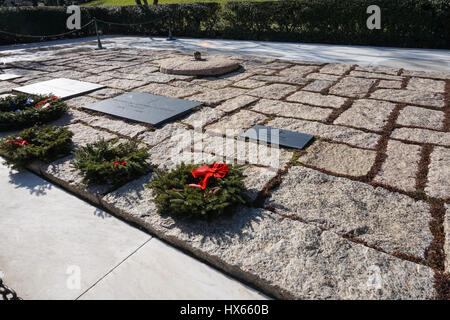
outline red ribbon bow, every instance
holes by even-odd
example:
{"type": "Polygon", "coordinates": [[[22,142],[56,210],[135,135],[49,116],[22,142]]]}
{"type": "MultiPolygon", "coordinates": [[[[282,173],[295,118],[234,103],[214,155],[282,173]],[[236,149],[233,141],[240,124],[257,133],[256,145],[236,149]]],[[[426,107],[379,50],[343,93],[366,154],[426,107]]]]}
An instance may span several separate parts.
{"type": "Polygon", "coordinates": [[[206,188],[208,181],[211,177],[219,178],[223,178],[229,173],[229,169],[227,165],[228,164],[218,163],[214,163],[212,166],[208,165],[203,166],[191,171],[192,174],[194,178],[201,177],[203,177],[199,184],[191,184],[188,186],[196,188],[200,188],[203,190],[206,188]]]}
{"type": "Polygon", "coordinates": [[[39,109],[41,104],[45,102],[50,99],[53,100],[55,100],[59,98],[56,96],[52,96],[49,98],[47,98],[41,101],[36,104],[36,108],[38,108],[39,109]]]}
{"type": "Polygon", "coordinates": [[[19,146],[28,145],[29,143],[27,141],[23,140],[18,140],[12,141],[14,140],[9,140],[7,141],[9,144],[13,144],[19,146]]]}

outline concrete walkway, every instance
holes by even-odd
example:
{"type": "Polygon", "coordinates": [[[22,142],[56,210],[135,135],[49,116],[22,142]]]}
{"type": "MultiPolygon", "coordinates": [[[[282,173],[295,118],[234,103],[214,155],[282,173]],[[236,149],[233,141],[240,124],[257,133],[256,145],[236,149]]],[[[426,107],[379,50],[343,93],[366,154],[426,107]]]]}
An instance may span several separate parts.
{"type": "Polygon", "coordinates": [[[264,299],[265,297],[254,290],[137,229],[68,193],[27,171],[22,172],[12,171],[0,163],[0,234],[2,235],[0,249],[0,274],[5,284],[17,291],[18,295],[24,299],[264,299]]]}
{"type": "MultiPolygon", "coordinates": [[[[121,36],[106,36],[101,38],[106,49],[121,48],[129,48],[190,51],[215,52],[243,55],[249,55],[301,61],[334,62],[372,66],[382,66],[427,71],[445,71],[450,72],[450,50],[417,49],[342,45],[314,44],[282,42],[250,41],[180,38],[173,41],[168,41],[163,37],[121,36]]],[[[6,63],[18,60],[32,60],[52,55],[58,50],[62,52],[73,52],[91,50],[97,46],[96,38],[92,37],[85,38],[6,46],[0,46],[0,60],[6,63]]]]}

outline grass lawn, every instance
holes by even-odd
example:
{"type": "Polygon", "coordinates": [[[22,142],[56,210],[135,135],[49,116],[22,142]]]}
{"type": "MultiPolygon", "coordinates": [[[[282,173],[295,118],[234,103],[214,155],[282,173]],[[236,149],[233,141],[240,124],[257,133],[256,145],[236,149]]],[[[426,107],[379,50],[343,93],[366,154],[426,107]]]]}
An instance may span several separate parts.
{"type": "MultiPolygon", "coordinates": [[[[136,5],[135,0],[94,0],[94,1],[84,4],[88,6],[125,6],[136,5]]],[[[233,1],[244,1],[242,0],[159,0],[157,4],[169,4],[184,3],[207,2],[215,2],[223,4],[233,1]]],[[[274,1],[278,0],[246,0],[245,1],[251,2],[274,1]]],[[[149,5],[153,3],[153,0],[148,0],[149,5]]]]}

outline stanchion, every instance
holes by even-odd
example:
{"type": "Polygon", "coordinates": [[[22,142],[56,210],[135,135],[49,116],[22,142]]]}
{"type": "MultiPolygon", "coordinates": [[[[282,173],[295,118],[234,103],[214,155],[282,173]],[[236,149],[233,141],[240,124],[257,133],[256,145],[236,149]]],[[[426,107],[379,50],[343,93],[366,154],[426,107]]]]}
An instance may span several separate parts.
{"type": "Polygon", "coordinates": [[[95,27],[97,37],[98,47],[94,50],[101,50],[106,48],[103,48],[101,42],[99,34],[98,29],[97,19],[94,17],[94,21],[95,27]]]}
{"type": "Polygon", "coordinates": [[[168,34],[168,38],[165,40],[172,41],[170,40],[175,40],[177,39],[173,38],[171,30],[171,27],[169,26],[168,34]]]}

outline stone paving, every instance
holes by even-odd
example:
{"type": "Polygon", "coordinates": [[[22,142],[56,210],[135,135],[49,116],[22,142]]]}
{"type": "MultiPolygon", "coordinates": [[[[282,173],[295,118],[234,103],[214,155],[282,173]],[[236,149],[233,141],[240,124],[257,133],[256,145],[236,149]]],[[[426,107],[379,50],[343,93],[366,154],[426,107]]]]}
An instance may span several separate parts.
{"type": "Polygon", "coordinates": [[[72,108],[67,115],[54,123],[69,126],[75,133],[75,148],[88,143],[99,136],[106,138],[138,139],[150,149],[152,166],[172,168],[176,163],[198,155],[204,161],[246,162],[246,182],[254,206],[241,208],[232,216],[209,223],[178,219],[156,213],[151,192],[143,186],[152,179],[152,172],[115,190],[108,186],[84,186],[77,172],[69,167],[70,156],[47,165],[35,164],[30,169],[119,216],[139,224],[155,235],[190,252],[275,297],[299,299],[431,299],[442,295],[436,274],[449,270],[450,134],[450,73],[414,71],[384,67],[364,67],[336,63],[288,62],[274,59],[226,55],[243,66],[238,71],[214,78],[171,75],[159,73],[159,60],[185,55],[174,51],[133,50],[96,51],[59,55],[48,61],[14,62],[7,65],[11,72],[26,77],[0,82],[0,94],[9,93],[12,88],[52,78],[65,77],[105,84],[107,88],[67,101],[72,108]],[[179,120],[156,128],[138,123],[133,123],[82,110],[85,105],[129,91],[138,91],[204,102],[204,106],[179,120]],[[317,139],[303,151],[281,148],[276,150],[278,162],[268,162],[265,156],[276,149],[235,138],[257,123],[314,135],[317,139]],[[181,137],[191,137],[187,142],[181,137]]]}

